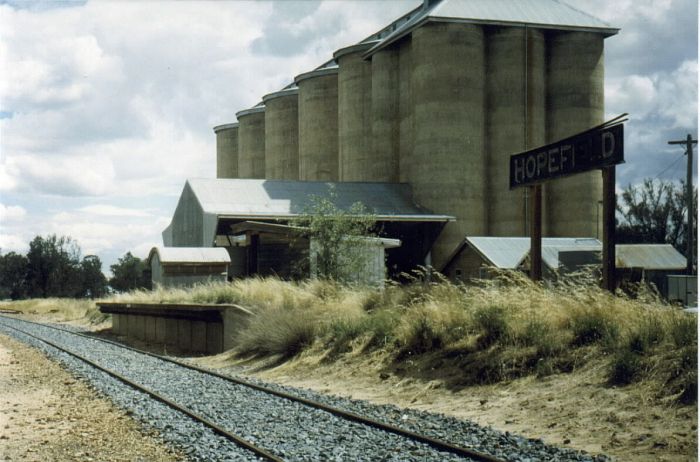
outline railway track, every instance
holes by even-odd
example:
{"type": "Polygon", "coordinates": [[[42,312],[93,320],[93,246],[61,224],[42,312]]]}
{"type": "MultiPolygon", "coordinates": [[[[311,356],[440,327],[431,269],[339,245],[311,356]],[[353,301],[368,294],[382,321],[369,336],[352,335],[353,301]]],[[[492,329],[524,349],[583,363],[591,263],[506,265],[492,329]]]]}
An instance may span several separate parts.
{"type": "MultiPolygon", "coordinates": [[[[112,341],[57,327],[0,315],[0,326],[35,340],[63,352],[172,408],[207,427],[213,432],[250,452],[250,457],[273,461],[292,460],[326,460],[327,450],[317,450],[325,446],[330,449],[336,444],[352,445],[365,460],[469,460],[491,462],[504,462],[500,458],[482,452],[418,433],[300,396],[221,374],[179,361],[129,347],[112,341]],[[217,406],[222,408],[232,404],[231,399],[249,393],[256,395],[256,399],[246,402],[242,405],[266,410],[266,416],[257,416],[257,433],[253,430],[256,426],[230,420],[215,410],[217,406]],[[206,394],[216,387],[209,388],[205,385],[213,381],[218,385],[226,384],[222,391],[203,397],[211,404],[205,405],[200,394],[206,394]],[[303,423],[312,423],[325,439],[317,441],[309,437],[311,428],[304,428],[303,423]],[[265,438],[267,433],[281,433],[272,431],[272,425],[281,425],[283,438],[287,444],[281,444],[280,437],[265,438]],[[202,389],[191,388],[187,397],[181,391],[183,383],[201,383],[202,389]],[[155,380],[149,380],[149,375],[158,376],[165,371],[166,375],[155,380]],[[296,446],[293,451],[285,449],[291,441],[296,446]],[[143,377],[143,370],[155,372],[143,377]],[[269,431],[260,433],[261,425],[269,431]],[[329,445],[328,436],[335,440],[329,445]],[[284,422],[285,418],[291,418],[291,422],[284,422]],[[255,436],[245,437],[252,432],[255,436]]],[[[335,460],[346,460],[350,454],[334,454],[335,460]]]]}

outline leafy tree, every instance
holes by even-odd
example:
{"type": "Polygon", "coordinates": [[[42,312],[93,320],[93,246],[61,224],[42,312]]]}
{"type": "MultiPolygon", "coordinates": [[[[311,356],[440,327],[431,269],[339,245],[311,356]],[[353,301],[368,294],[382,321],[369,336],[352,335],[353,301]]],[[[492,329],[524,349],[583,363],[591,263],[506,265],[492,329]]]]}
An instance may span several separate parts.
{"type": "Polygon", "coordinates": [[[27,258],[27,265],[26,280],[29,297],[76,297],[81,295],[82,289],[82,282],[80,262],[80,248],[71,237],[51,235],[46,237],[36,236],[30,243],[27,258]]]}
{"type": "Polygon", "coordinates": [[[81,296],[91,298],[99,298],[106,294],[107,287],[107,282],[106,278],[102,272],[102,263],[98,256],[94,255],[86,255],[81,262],[82,284],[82,292],[81,296]]]}
{"type": "MultiPolygon", "coordinates": [[[[685,184],[683,181],[677,182],[655,181],[651,179],[645,179],[642,184],[634,185],[628,185],[622,192],[617,208],[618,214],[617,241],[621,243],[670,243],[680,252],[685,255],[687,249],[686,245],[688,236],[687,223],[687,210],[685,184]]],[[[694,241],[694,249],[697,249],[697,205],[693,210],[695,227],[692,234],[694,241]]],[[[697,204],[697,188],[694,192],[694,204],[697,204]]]]}
{"type": "Polygon", "coordinates": [[[10,298],[14,300],[20,299],[26,297],[27,293],[26,278],[28,259],[24,256],[14,252],[10,252],[4,255],[0,255],[0,299],[10,298]]]}
{"type": "Polygon", "coordinates": [[[147,278],[144,272],[146,268],[145,262],[131,254],[131,252],[127,252],[123,257],[119,258],[117,263],[110,266],[113,276],[109,280],[109,284],[115,291],[124,292],[141,288],[147,288],[150,282],[147,278]]]}
{"type": "Polygon", "coordinates": [[[302,232],[311,242],[311,258],[314,264],[316,277],[343,282],[351,282],[357,279],[357,272],[361,269],[366,257],[366,253],[357,250],[362,248],[364,238],[371,236],[376,225],[376,219],[360,202],[354,203],[348,210],[343,210],[336,205],[337,195],[332,188],[327,197],[312,196],[310,205],[304,213],[292,221],[292,225],[304,228],[302,232]]]}

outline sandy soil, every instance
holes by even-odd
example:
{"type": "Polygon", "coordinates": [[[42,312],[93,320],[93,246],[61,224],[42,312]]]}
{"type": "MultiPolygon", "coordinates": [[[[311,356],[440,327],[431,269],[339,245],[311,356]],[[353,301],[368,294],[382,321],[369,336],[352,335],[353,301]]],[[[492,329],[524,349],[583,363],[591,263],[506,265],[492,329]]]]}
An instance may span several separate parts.
{"type": "Polygon", "coordinates": [[[236,362],[227,353],[219,356],[195,360],[204,366],[242,370],[249,375],[279,383],[382,404],[387,403],[470,419],[484,425],[534,438],[541,438],[550,444],[610,455],[621,461],[693,461],[698,459],[697,444],[697,407],[660,403],[648,394],[643,384],[634,388],[615,388],[605,385],[605,364],[593,363],[571,374],[560,374],[541,379],[528,377],[505,384],[449,389],[439,380],[428,381],[402,373],[386,372],[384,359],[378,356],[330,364],[319,363],[316,358],[302,358],[272,368],[260,362],[236,362]]]}
{"type": "Polygon", "coordinates": [[[64,461],[174,461],[183,459],[160,443],[156,436],[145,432],[136,422],[103,398],[99,397],[85,383],[77,380],[55,363],[49,360],[41,353],[4,335],[0,335],[0,461],[25,461],[29,462],[64,461]]]}

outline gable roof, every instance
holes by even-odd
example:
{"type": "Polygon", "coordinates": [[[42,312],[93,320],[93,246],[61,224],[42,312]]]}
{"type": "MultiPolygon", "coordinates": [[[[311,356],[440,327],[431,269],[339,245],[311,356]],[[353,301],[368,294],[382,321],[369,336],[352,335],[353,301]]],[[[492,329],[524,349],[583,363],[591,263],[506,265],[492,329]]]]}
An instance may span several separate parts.
{"type": "Polygon", "coordinates": [[[396,29],[368,51],[365,56],[370,56],[380,50],[410,33],[415,29],[430,21],[470,23],[520,27],[527,26],[545,29],[565,30],[594,32],[609,36],[617,34],[618,29],[595,17],[558,0],[443,0],[430,4],[401,24],[396,29]]]}
{"type": "MultiPolygon", "coordinates": [[[[467,236],[465,243],[470,246],[488,262],[497,268],[508,269],[516,269],[528,255],[530,250],[530,237],[473,237],[467,236]]],[[[542,238],[542,254],[544,263],[553,268],[558,268],[558,255],[559,249],[580,250],[587,250],[591,248],[601,249],[601,243],[597,239],[589,238],[549,238],[542,238]]]]}
{"type": "Polygon", "coordinates": [[[189,179],[187,182],[205,214],[228,218],[253,219],[282,219],[294,217],[307,212],[311,200],[314,196],[327,197],[331,191],[335,191],[337,208],[348,211],[354,203],[360,202],[380,221],[425,221],[440,222],[453,221],[455,217],[434,214],[414,203],[412,199],[411,189],[408,184],[384,183],[300,181],[249,179],[189,179]]]}
{"type": "Polygon", "coordinates": [[[616,247],[616,267],[621,268],[628,268],[639,267],[649,270],[682,270],[687,268],[687,259],[681,254],[670,244],[618,244],[616,247]]]}

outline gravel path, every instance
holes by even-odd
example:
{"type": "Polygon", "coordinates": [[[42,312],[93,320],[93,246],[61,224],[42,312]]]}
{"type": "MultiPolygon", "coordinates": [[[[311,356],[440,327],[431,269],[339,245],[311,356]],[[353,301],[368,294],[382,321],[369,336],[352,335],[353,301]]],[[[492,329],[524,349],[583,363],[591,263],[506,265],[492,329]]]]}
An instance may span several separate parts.
{"type": "MultiPolygon", "coordinates": [[[[344,420],[324,411],[313,409],[202,373],[190,370],[96,340],[67,335],[48,328],[2,319],[0,323],[14,324],[18,327],[45,337],[124,375],[198,413],[287,460],[358,460],[445,461],[462,459],[399,436],[344,420]]],[[[547,446],[538,440],[530,440],[441,415],[324,396],[309,391],[264,384],[424,434],[446,440],[512,461],[567,460],[586,461],[607,459],[602,457],[596,458],[570,450],[547,446]]],[[[161,432],[166,440],[185,451],[194,460],[252,460],[254,456],[181,415],[74,359],[58,353],[53,348],[37,345],[48,353],[59,358],[66,366],[84,376],[122,408],[131,409],[137,418],[161,432]]],[[[36,344],[20,334],[13,334],[25,342],[36,344]]],[[[12,335],[12,329],[2,329],[12,335]]]]}

